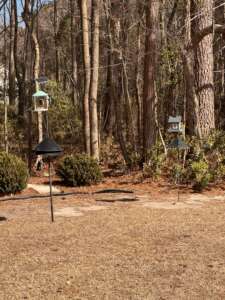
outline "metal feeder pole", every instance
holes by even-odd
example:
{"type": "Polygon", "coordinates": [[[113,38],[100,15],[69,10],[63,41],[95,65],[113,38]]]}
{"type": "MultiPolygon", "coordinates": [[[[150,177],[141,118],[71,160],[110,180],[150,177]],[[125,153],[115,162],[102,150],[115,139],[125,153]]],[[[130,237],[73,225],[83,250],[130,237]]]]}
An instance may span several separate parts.
{"type": "Polygon", "coordinates": [[[53,202],[52,189],[52,185],[51,170],[51,164],[50,157],[48,161],[49,167],[49,179],[50,195],[50,201],[51,217],[51,221],[54,222],[54,217],[53,202]]]}

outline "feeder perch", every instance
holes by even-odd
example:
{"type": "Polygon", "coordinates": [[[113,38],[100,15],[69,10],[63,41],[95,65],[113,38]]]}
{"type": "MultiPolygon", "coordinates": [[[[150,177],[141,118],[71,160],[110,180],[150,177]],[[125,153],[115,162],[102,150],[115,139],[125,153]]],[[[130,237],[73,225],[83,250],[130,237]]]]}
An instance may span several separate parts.
{"type": "Polygon", "coordinates": [[[39,112],[48,111],[49,102],[49,98],[48,94],[42,91],[39,91],[32,95],[33,103],[33,109],[35,112],[39,112]]]}
{"type": "Polygon", "coordinates": [[[172,117],[170,116],[168,121],[169,125],[169,127],[168,132],[171,133],[181,133],[183,132],[183,128],[184,128],[182,123],[182,119],[181,116],[172,117]]]}

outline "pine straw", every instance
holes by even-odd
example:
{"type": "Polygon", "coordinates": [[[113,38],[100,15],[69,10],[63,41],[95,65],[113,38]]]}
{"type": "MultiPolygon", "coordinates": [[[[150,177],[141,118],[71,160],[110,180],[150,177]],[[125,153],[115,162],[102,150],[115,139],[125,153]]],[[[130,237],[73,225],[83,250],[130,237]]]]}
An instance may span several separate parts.
{"type": "MultiPolygon", "coordinates": [[[[31,201],[13,201],[0,203],[0,215],[9,219],[0,223],[0,242],[1,246],[0,257],[0,299],[126,299],[192,299],[225,299],[225,205],[224,201],[209,202],[197,209],[166,210],[147,208],[135,203],[124,203],[102,204],[107,206],[107,210],[91,211],[86,211],[83,216],[67,218],[57,217],[54,224],[50,223],[48,212],[49,206],[46,199],[31,201]]],[[[95,201],[85,196],[81,198],[55,199],[55,207],[60,208],[69,206],[96,205],[95,201]]]]}

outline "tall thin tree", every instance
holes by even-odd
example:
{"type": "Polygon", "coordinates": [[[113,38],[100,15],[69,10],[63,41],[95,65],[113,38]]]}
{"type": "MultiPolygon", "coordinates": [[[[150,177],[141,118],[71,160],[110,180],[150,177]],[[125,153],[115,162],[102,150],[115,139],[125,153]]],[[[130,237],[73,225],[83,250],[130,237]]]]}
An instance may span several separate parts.
{"type": "Polygon", "coordinates": [[[98,137],[99,139],[98,128],[98,121],[97,100],[98,88],[99,66],[99,4],[100,0],[92,0],[92,42],[91,65],[91,70],[90,93],[90,123],[91,135],[90,133],[91,139],[91,154],[95,159],[99,159],[99,144],[98,137]]]}
{"type": "Polygon", "coordinates": [[[145,50],[144,69],[144,73],[143,102],[143,152],[144,160],[146,160],[148,152],[155,143],[156,137],[155,109],[156,104],[156,95],[155,86],[156,76],[156,72],[158,45],[158,35],[159,13],[159,0],[147,0],[146,5],[146,27],[145,50]]]}

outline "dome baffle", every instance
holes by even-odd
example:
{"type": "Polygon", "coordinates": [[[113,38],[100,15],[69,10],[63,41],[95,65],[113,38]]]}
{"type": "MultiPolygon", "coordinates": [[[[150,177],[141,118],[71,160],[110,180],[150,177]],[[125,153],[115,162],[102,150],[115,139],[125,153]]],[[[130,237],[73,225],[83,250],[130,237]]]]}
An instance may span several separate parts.
{"type": "Polygon", "coordinates": [[[63,152],[60,146],[53,140],[49,138],[45,138],[41,143],[37,145],[34,151],[36,155],[56,156],[60,155],[63,152]]]}
{"type": "Polygon", "coordinates": [[[50,197],[50,201],[51,217],[51,221],[54,222],[54,218],[53,201],[52,185],[51,166],[51,157],[53,157],[53,158],[61,154],[62,152],[62,150],[60,146],[53,140],[49,138],[45,138],[41,143],[37,145],[34,151],[36,155],[43,155],[48,157],[49,178],[50,197]]]}

